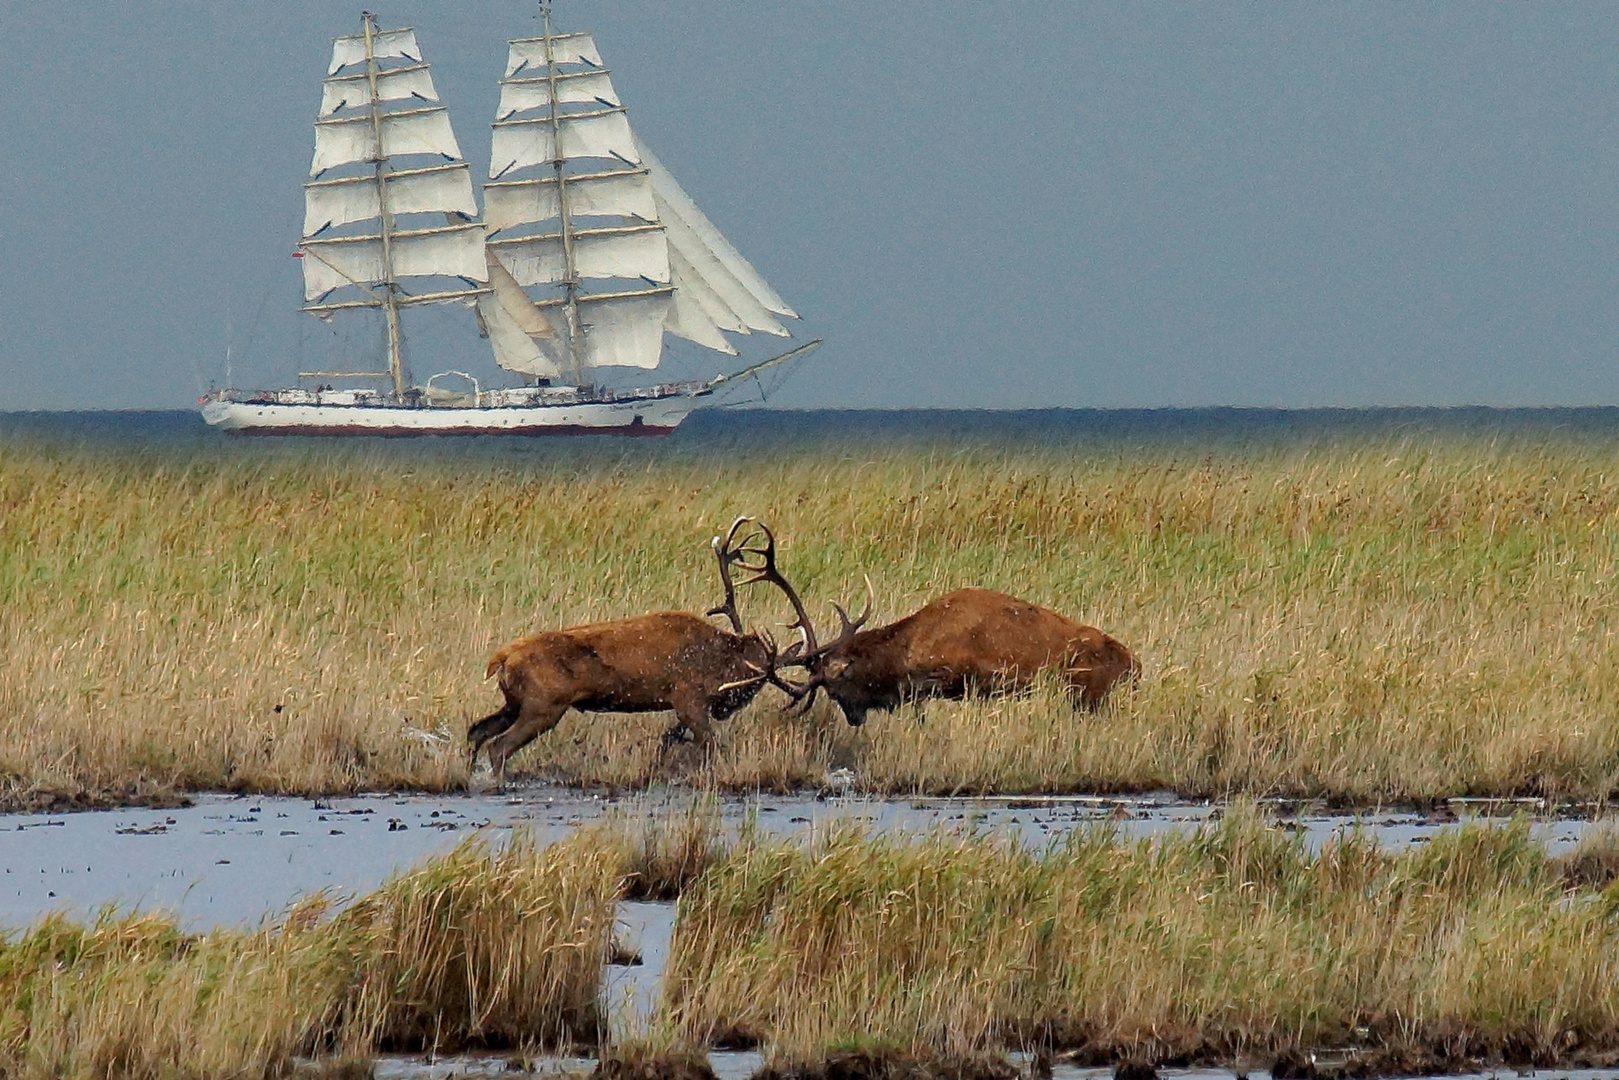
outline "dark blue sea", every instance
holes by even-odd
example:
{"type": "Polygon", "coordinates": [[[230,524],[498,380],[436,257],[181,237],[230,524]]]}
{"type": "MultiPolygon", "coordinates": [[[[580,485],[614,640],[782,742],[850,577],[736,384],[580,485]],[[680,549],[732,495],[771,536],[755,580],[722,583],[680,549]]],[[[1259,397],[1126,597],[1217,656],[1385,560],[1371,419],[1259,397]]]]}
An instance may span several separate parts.
{"type": "Polygon", "coordinates": [[[840,410],[702,409],[668,437],[635,439],[615,436],[428,436],[405,438],[243,436],[207,428],[196,411],[0,412],[0,450],[25,444],[125,453],[251,452],[250,447],[366,448],[407,456],[542,457],[587,451],[652,457],[690,452],[735,452],[911,444],[934,447],[1085,448],[1121,450],[1167,446],[1183,448],[1324,443],[1369,437],[1412,438],[1450,437],[1516,440],[1619,441],[1619,407],[1537,408],[1445,408],[1277,409],[1222,407],[1189,409],[915,410],[840,410]]]}

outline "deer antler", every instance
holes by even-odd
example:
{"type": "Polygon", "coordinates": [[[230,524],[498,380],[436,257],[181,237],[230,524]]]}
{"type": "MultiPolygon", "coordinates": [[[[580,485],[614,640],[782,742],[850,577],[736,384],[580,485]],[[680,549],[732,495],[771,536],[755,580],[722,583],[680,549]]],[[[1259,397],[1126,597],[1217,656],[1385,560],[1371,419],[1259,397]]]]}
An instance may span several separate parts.
{"type": "MultiPolygon", "coordinates": [[[[753,686],[763,682],[769,682],[797,700],[798,696],[794,688],[778,676],[777,668],[780,655],[775,640],[768,630],[761,630],[758,637],[765,650],[765,666],[761,667],[747,660],[743,660],[744,665],[756,674],[751,676],[723,684],[716,689],[721,692],[753,686]]],[[[796,642],[789,652],[798,647],[796,642]]]]}
{"type": "Polygon", "coordinates": [[[741,635],[744,631],[744,626],[736,605],[735,586],[731,576],[731,564],[742,561],[744,552],[732,546],[741,527],[753,519],[743,516],[736,519],[726,537],[714,536],[711,545],[718,559],[720,577],[724,591],[724,599],[722,604],[708,610],[705,614],[711,616],[723,614],[728,617],[736,634],[741,635]]]}
{"type": "Polygon", "coordinates": [[[817,692],[825,681],[824,673],[812,672],[804,683],[794,683],[780,676],[779,667],[786,665],[811,668],[815,661],[848,643],[870,618],[876,593],[868,575],[866,604],[861,615],[852,621],[841,604],[831,604],[841,623],[837,637],[824,645],[818,642],[813,623],[800,597],[776,565],[776,539],[767,525],[745,516],[735,519],[726,537],[713,539],[725,593],[725,602],[707,613],[711,615],[726,614],[739,634],[743,630],[735,599],[735,586],[766,582],[781,589],[795,612],[795,621],[788,626],[800,632],[800,640],[779,653],[773,640],[767,639],[767,667],[747,666],[757,674],[720,687],[727,690],[768,681],[797,702],[800,716],[813,704],[817,692]],[[734,583],[730,572],[733,564],[742,566],[751,575],[734,583]]]}
{"type": "Polygon", "coordinates": [[[814,653],[817,649],[814,628],[805,607],[795,590],[775,566],[775,537],[767,525],[747,518],[739,518],[732,528],[732,538],[745,520],[755,528],[734,551],[735,559],[752,574],[740,583],[746,585],[763,581],[773,584],[782,590],[795,612],[795,620],[788,628],[799,630],[802,637],[802,649],[805,654],[814,653]],[[750,565],[743,557],[749,555],[759,557],[762,561],[760,565],[750,565]],[[748,541],[754,541],[761,533],[764,539],[764,547],[750,546],[748,541]]]}

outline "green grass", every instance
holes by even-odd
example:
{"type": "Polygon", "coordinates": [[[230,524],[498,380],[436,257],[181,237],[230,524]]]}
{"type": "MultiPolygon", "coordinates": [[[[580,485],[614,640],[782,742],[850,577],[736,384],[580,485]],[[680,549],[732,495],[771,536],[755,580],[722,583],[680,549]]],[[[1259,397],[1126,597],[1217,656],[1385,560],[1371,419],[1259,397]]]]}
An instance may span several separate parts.
{"type": "MultiPolygon", "coordinates": [[[[1315,794],[1359,803],[1489,794],[1606,800],[1619,784],[1619,653],[1610,646],[1619,622],[1619,447],[1607,434],[1545,425],[1513,428],[1336,426],[1317,434],[1018,443],[974,439],[685,441],[643,446],[549,444],[525,453],[202,441],[135,453],[0,435],[0,801],[25,807],[150,798],[197,787],[305,793],[375,788],[452,789],[466,783],[460,733],[498,702],[481,673],[495,646],[539,629],[666,608],[705,609],[719,598],[706,540],[743,512],[767,518],[781,539],[781,564],[818,613],[876,583],[878,620],[898,617],[961,584],[1002,589],[1103,627],[1144,661],[1142,684],[1099,715],[1072,714],[1058,696],[930,706],[849,731],[824,703],[803,724],[784,719],[774,690],[724,725],[714,759],[660,758],[656,739],[668,717],[572,716],[514,762],[515,773],[632,787],[670,778],[731,789],[795,787],[847,766],[873,791],[1180,790],[1189,794],[1315,794]]],[[[777,596],[750,592],[743,612],[779,628],[787,615],[777,596]]]]}

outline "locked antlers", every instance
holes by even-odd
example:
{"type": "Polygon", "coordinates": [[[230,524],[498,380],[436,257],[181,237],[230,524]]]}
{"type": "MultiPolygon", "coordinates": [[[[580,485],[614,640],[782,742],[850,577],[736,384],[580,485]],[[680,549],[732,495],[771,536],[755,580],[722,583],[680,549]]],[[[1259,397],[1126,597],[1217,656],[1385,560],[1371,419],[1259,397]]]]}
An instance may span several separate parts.
{"type": "Polygon", "coordinates": [[[755,677],[732,686],[770,681],[800,704],[799,713],[806,712],[824,678],[813,671],[817,660],[847,644],[869,619],[874,601],[874,589],[867,577],[867,602],[860,618],[851,620],[842,605],[832,604],[840,620],[840,631],[835,639],[823,645],[818,642],[812,621],[800,597],[777,567],[775,538],[768,526],[744,515],[736,519],[725,538],[715,537],[712,542],[718,561],[725,598],[722,604],[708,611],[710,615],[726,614],[737,633],[742,633],[742,622],[736,606],[735,593],[736,584],[770,583],[781,589],[795,612],[795,621],[788,626],[799,631],[801,639],[778,656],[773,642],[769,643],[770,658],[768,668],[755,677]],[[779,677],[776,670],[779,662],[812,670],[811,678],[802,684],[793,684],[779,677]],[[740,566],[751,575],[735,584],[731,576],[731,566],[740,566]]]}

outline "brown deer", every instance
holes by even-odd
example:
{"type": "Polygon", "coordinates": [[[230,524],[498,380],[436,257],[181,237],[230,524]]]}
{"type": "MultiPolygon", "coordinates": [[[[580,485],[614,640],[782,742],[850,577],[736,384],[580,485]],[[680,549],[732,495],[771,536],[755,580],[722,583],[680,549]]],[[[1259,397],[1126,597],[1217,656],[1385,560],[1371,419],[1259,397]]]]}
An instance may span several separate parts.
{"type": "Polygon", "coordinates": [[[678,720],[664,735],[665,749],[678,739],[683,728],[697,744],[708,745],[712,738],[711,720],[723,720],[748,704],[766,682],[787,689],[775,674],[779,655],[768,633],[745,632],[737,608],[731,570],[747,553],[732,546],[744,519],[739,519],[726,539],[713,538],[724,595],[723,602],[705,614],[727,616],[733,630],[723,630],[688,612],[668,611],[551,631],[513,642],[493,654],[485,678],[498,676],[504,707],[468,728],[469,760],[473,765],[486,742],[496,785],[503,784],[506,760],[528,743],[555,727],[569,708],[590,712],[643,712],[673,710],[678,720]]]}
{"type": "Polygon", "coordinates": [[[760,524],[765,546],[742,549],[764,561],[749,581],[766,580],[782,588],[793,608],[802,640],[781,656],[778,667],[804,666],[809,678],[783,687],[806,711],[822,687],[837,702],[850,726],[863,725],[869,709],[892,710],[903,701],[933,698],[959,699],[973,693],[998,694],[1028,689],[1042,670],[1058,669],[1076,703],[1094,711],[1119,680],[1136,678],[1141,668],[1128,649],[1110,636],[1043,607],[992,590],[965,588],[950,592],[901,620],[874,629],[862,630],[871,613],[871,585],[864,613],[853,621],[834,603],[842,627],[836,639],[819,645],[808,614],[794,590],[776,568],[774,537],[760,524]]]}

